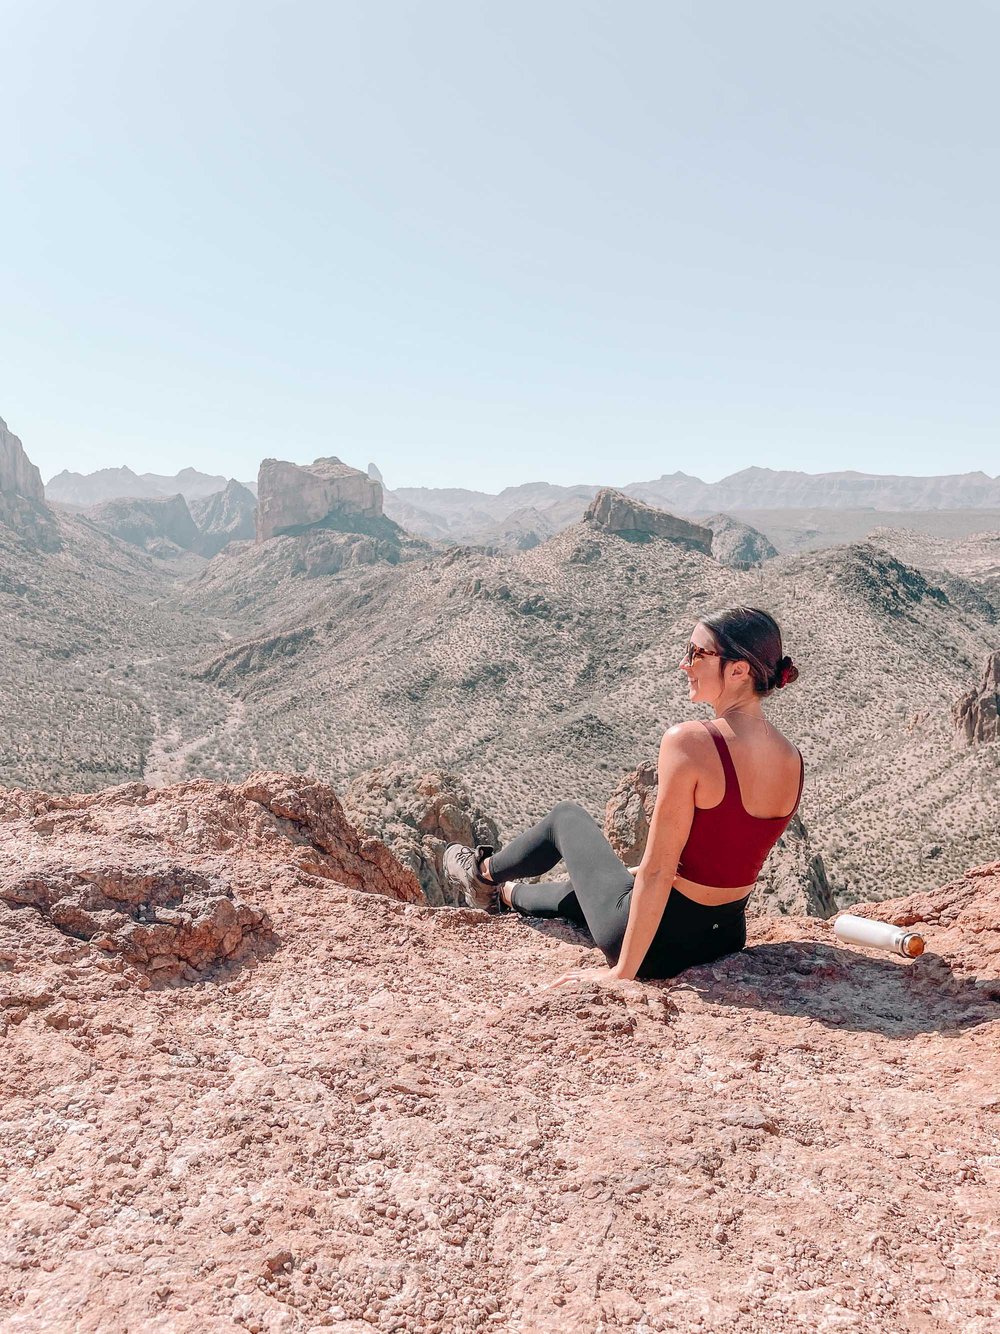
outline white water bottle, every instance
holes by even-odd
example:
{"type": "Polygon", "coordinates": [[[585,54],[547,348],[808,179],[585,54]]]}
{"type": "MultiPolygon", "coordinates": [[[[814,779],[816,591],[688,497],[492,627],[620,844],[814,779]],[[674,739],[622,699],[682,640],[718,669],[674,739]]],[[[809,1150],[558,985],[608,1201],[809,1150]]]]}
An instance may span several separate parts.
{"type": "Polygon", "coordinates": [[[924,952],[925,943],[922,936],[891,923],[867,919],[853,914],[840,914],[836,919],[833,927],[835,935],[842,941],[891,951],[909,958],[916,958],[924,952]]]}

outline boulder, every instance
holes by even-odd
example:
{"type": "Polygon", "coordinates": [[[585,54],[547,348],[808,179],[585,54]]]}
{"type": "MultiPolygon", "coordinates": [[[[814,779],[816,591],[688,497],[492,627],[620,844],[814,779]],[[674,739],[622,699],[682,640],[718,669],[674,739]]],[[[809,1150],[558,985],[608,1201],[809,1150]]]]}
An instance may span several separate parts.
{"type": "Polygon", "coordinates": [[[991,742],[1000,739],[1000,649],[991,653],[985,663],[982,679],[978,687],[972,689],[953,706],[953,720],[959,732],[969,744],[991,742]]]}
{"type": "MultiPolygon", "coordinates": [[[[806,827],[796,814],[766,860],[748,907],[750,916],[774,916],[803,915],[827,918],[835,912],[837,907],[821,855],[811,848],[806,827]]],[[[608,801],[605,814],[604,832],[618,856],[629,866],[637,865],[644,853],[658,788],[656,764],[644,763],[623,778],[608,801]]]]}
{"type": "Polygon", "coordinates": [[[398,764],[367,772],[354,780],[344,794],[344,812],[360,831],[385,843],[401,863],[411,869],[417,877],[428,903],[437,906],[458,902],[446,886],[441,866],[446,843],[457,842],[470,846],[483,845],[498,847],[498,826],[475,803],[458,778],[440,771],[428,772],[398,764]]]}
{"type": "Polygon", "coordinates": [[[267,458],[261,463],[258,478],[258,499],[256,521],[257,542],[262,542],[279,534],[300,532],[309,527],[326,525],[328,520],[378,520],[382,518],[382,485],[364,473],[333,457],[317,459],[309,467],[267,458]]]}
{"type": "Polygon", "coordinates": [[[712,533],[710,529],[692,523],[646,504],[613,488],[603,488],[597,494],[584,513],[584,522],[618,534],[626,539],[642,541],[656,536],[707,554],[712,555],[712,533]]]}
{"type": "Polygon", "coordinates": [[[656,763],[646,762],[622,778],[609,799],[605,811],[604,832],[616,853],[629,866],[637,865],[642,858],[647,840],[658,787],[656,763]]]}
{"type": "Polygon", "coordinates": [[[32,908],[59,931],[75,940],[86,941],[108,958],[121,960],[161,984],[181,977],[194,981],[210,965],[242,959],[256,946],[270,941],[270,923],[267,913],[236,900],[226,882],[169,861],[126,863],[111,854],[87,864],[38,867],[0,879],[0,901],[12,908],[32,908]]]}

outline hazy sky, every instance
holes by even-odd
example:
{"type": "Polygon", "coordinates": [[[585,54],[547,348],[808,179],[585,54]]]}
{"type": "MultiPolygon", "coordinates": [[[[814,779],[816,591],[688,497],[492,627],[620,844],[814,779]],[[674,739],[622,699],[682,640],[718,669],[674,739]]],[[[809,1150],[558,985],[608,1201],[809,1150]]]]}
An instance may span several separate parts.
{"type": "Polygon", "coordinates": [[[864,0],[650,0],[196,0],[1,0],[3,83],[0,130],[0,412],[44,474],[119,465],[170,473],[187,465],[248,479],[265,455],[305,461],[323,453],[381,467],[389,486],[456,484],[491,490],[530,479],[622,483],[680,469],[712,481],[743,466],[916,473],[1000,471],[998,89],[1000,10],[995,4],[864,0]]]}

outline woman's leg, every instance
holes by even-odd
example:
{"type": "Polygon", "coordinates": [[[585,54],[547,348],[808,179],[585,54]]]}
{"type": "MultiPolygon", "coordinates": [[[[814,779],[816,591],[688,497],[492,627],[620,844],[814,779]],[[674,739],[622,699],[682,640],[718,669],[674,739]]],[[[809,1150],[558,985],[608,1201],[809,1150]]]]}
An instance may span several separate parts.
{"type": "Polygon", "coordinates": [[[490,858],[489,877],[494,883],[544,874],[562,860],[569,874],[569,884],[521,886],[515,891],[513,906],[521,912],[532,912],[540,906],[548,916],[558,912],[584,922],[595,942],[613,965],[617,960],[627,922],[633,878],[615,853],[590,815],[576,802],[561,802],[541,821],[490,858]]]}
{"type": "Polygon", "coordinates": [[[498,891],[509,905],[521,914],[548,918],[565,917],[584,927],[586,923],[570,880],[561,880],[556,882],[549,881],[538,884],[523,883],[512,886],[504,882],[498,891]]]}

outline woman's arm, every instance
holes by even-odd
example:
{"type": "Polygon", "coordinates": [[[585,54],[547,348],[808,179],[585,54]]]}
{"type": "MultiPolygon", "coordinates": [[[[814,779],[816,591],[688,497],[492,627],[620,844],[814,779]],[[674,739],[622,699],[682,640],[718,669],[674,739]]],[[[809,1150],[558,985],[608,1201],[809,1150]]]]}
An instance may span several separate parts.
{"type": "Polygon", "coordinates": [[[694,814],[694,798],[698,775],[694,740],[690,724],[682,724],[669,729],[663,737],[658,758],[658,790],[645,851],[639,866],[631,897],[628,921],[618,962],[611,970],[612,976],[624,980],[634,980],[658,928],[677,870],[677,865],[689,834],[694,814]]]}

